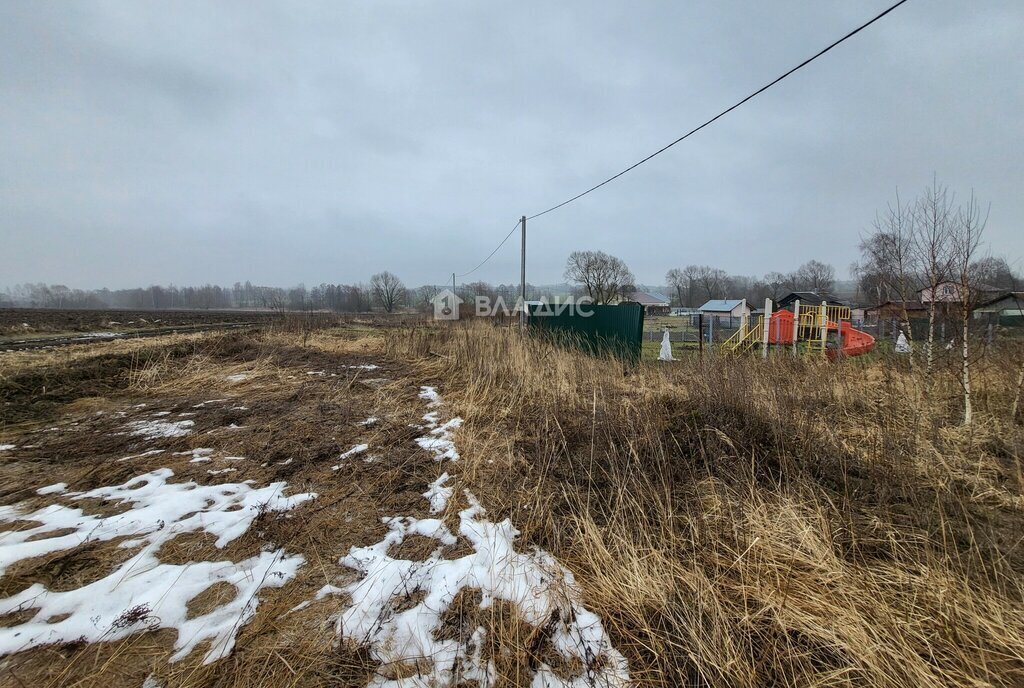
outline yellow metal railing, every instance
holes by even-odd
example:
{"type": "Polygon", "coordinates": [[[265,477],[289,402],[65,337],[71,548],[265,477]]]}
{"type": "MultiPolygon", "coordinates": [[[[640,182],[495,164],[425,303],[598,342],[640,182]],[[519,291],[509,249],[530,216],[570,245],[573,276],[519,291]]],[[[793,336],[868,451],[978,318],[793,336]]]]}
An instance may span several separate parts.
{"type": "Polygon", "coordinates": [[[829,323],[836,324],[843,320],[849,320],[851,316],[851,309],[846,306],[814,304],[801,304],[799,317],[798,334],[798,339],[807,343],[804,350],[808,353],[823,353],[827,347],[827,330],[823,341],[822,337],[823,328],[827,328],[829,323]]]}
{"type": "Polygon", "coordinates": [[[749,351],[763,340],[764,328],[764,316],[759,316],[757,322],[752,326],[743,326],[725,341],[722,345],[723,350],[742,352],[749,351]]]}

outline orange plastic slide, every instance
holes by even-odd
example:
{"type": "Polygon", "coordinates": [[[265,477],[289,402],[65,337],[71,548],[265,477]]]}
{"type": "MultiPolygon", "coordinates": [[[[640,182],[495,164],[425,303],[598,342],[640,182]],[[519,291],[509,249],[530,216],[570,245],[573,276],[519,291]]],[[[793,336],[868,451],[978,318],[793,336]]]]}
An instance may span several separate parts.
{"type": "MultiPolygon", "coordinates": [[[[871,335],[867,333],[853,328],[851,323],[846,321],[842,321],[840,332],[842,344],[841,354],[847,356],[856,356],[868,353],[873,350],[875,343],[875,338],[871,335]]],[[[837,351],[836,349],[827,350],[827,354],[830,359],[835,360],[837,351]]],[[[832,327],[833,323],[829,323],[830,330],[832,327]]]]}
{"type": "MultiPolygon", "coordinates": [[[[875,340],[872,335],[853,328],[850,322],[843,321],[838,325],[842,343],[842,349],[827,349],[826,354],[830,360],[835,360],[840,354],[844,356],[856,356],[868,353],[874,348],[875,340]]],[[[793,343],[793,312],[783,309],[772,314],[769,323],[769,343],[774,344],[784,345],[793,343]]],[[[829,321],[828,326],[829,330],[834,331],[838,329],[835,322],[829,321]]]]}

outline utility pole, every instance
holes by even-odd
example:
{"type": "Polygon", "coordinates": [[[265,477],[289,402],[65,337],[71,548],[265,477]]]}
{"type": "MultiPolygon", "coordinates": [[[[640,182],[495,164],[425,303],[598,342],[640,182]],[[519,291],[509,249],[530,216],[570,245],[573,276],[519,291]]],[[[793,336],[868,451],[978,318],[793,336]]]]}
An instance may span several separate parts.
{"type": "Polygon", "coordinates": [[[520,323],[521,327],[525,327],[527,318],[526,307],[526,233],[526,216],[521,216],[521,304],[520,323]]]}

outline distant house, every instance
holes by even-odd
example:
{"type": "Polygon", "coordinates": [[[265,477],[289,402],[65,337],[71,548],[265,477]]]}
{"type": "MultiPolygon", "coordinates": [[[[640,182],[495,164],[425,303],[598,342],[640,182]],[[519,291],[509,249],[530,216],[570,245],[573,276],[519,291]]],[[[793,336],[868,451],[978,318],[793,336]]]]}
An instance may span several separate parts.
{"type": "Polygon", "coordinates": [[[669,315],[671,308],[670,299],[662,294],[634,291],[627,295],[621,302],[634,302],[639,303],[644,306],[646,315],[669,315]]]}
{"type": "Polygon", "coordinates": [[[802,292],[792,292],[783,297],[775,304],[777,309],[783,309],[792,310],[794,302],[800,300],[801,306],[812,305],[820,305],[824,301],[831,306],[844,306],[845,304],[830,297],[813,292],[804,291],[802,292]]]}
{"type": "Polygon", "coordinates": [[[980,304],[974,311],[976,317],[982,313],[994,313],[1000,316],[1015,316],[1019,317],[1024,316],[1024,292],[1019,291],[1011,292],[1004,292],[991,299],[980,304]]]}
{"type": "Polygon", "coordinates": [[[727,317],[732,318],[739,318],[745,315],[749,316],[752,310],[745,299],[726,299],[722,300],[709,300],[698,309],[702,313],[706,316],[713,316],[721,318],[727,317]]]}
{"type": "Polygon", "coordinates": [[[905,313],[908,319],[924,318],[928,318],[928,307],[918,301],[886,301],[884,303],[865,309],[865,315],[868,320],[888,320],[903,319],[905,313]]]}
{"type": "MultiPolygon", "coordinates": [[[[930,286],[917,291],[921,303],[926,304],[931,303],[958,304],[964,301],[961,295],[961,284],[951,281],[946,281],[938,284],[934,290],[930,286]]],[[[993,299],[1006,291],[989,285],[979,284],[972,287],[975,297],[981,302],[993,299]]]]}

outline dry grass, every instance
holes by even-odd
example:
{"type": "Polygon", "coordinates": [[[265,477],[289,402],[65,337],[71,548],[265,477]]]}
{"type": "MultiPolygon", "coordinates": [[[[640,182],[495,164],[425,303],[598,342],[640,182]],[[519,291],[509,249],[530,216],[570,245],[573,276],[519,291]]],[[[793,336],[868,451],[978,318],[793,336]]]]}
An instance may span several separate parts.
{"type": "Polygon", "coordinates": [[[640,685],[832,686],[1015,686],[1024,684],[1024,617],[1020,453],[1024,437],[1007,416],[1012,390],[995,351],[979,376],[980,404],[986,411],[972,429],[960,428],[956,384],[950,376],[927,382],[896,359],[826,365],[782,359],[688,359],[674,366],[647,365],[633,370],[482,325],[392,333],[387,344],[393,356],[415,359],[423,375],[444,379],[446,398],[467,421],[459,438],[466,461],[461,473],[497,517],[509,515],[529,541],[548,549],[576,573],[587,604],[601,615],[640,685]]]}
{"type": "MultiPolygon", "coordinates": [[[[332,621],[345,599],[333,596],[288,613],[326,583],[340,584],[351,572],[337,563],[350,547],[378,541],[385,531],[380,516],[426,514],[422,492],[440,468],[412,443],[423,408],[418,385],[438,384],[449,413],[466,419],[457,436],[463,461],[445,466],[487,506],[491,520],[511,517],[524,542],[547,549],[575,573],[587,607],[599,613],[639,686],[1024,686],[1024,501],[1019,461],[1024,435],[1007,417],[1013,381],[1002,365],[1019,351],[996,351],[977,368],[979,420],[971,430],[960,428],[955,380],[945,373],[928,383],[899,360],[849,361],[840,365],[716,358],[626,369],[617,361],[589,357],[483,324],[375,330],[369,322],[319,331],[300,321],[257,332],[160,338],[0,356],[0,443],[15,437],[19,449],[0,463],[1,501],[47,504],[33,489],[62,479],[78,490],[112,484],[167,463],[166,455],[116,461],[154,445],[115,433],[134,418],[160,410],[196,413],[194,433],[158,443],[167,453],[213,446],[218,468],[227,454],[248,457],[227,480],[288,481],[289,493],[312,490],[321,496],[288,519],[268,514],[222,551],[206,536],[177,537],[158,552],[162,562],[241,559],[272,543],[307,557],[298,579],[283,588],[261,592],[259,612],[238,634],[235,653],[213,665],[200,665],[202,651],[168,666],[173,631],[138,633],[121,642],[56,646],[21,653],[0,663],[0,685],[138,686],[150,672],[166,686],[365,686],[374,675],[406,677],[416,666],[376,666],[364,649],[337,640],[332,621]],[[355,442],[370,442],[380,461],[351,461],[342,476],[329,468],[355,442]],[[370,428],[357,423],[371,414],[382,420],[370,428]],[[231,401],[195,408],[200,402],[221,397],[231,401]],[[348,367],[383,362],[380,371],[348,367]]],[[[481,625],[488,631],[483,654],[499,667],[499,686],[527,686],[540,661],[568,674],[575,670],[544,650],[546,629],[525,625],[513,608],[498,603],[483,611],[469,589],[445,613],[444,633],[463,638],[481,625]]],[[[125,554],[106,544],[14,566],[0,582],[3,595],[36,581],[63,588],[95,578],[125,554]]],[[[176,479],[216,482],[204,465],[174,464],[176,479]]],[[[435,543],[410,540],[395,552],[419,560],[435,543]]],[[[214,589],[192,603],[198,611],[231,595],[229,589],[214,589]]],[[[456,495],[444,516],[451,526],[462,499],[456,495]]]]}

